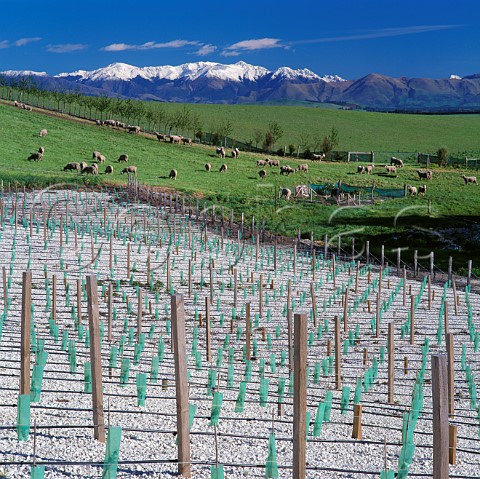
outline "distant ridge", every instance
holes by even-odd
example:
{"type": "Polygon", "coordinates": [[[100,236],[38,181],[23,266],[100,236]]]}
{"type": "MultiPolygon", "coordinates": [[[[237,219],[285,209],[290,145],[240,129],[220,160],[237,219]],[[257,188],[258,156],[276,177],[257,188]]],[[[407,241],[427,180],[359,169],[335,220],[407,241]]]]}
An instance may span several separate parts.
{"type": "Polygon", "coordinates": [[[373,73],[356,80],[346,80],[336,75],[318,75],[308,69],[293,69],[284,66],[273,71],[241,61],[233,64],[202,62],[188,63],[176,66],[137,67],[123,63],[116,63],[91,71],[82,70],[50,76],[45,72],[21,71],[5,71],[0,74],[7,78],[30,77],[41,87],[52,90],[79,91],[88,95],[99,95],[167,102],[216,103],[243,103],[293,101],[330,103],[383,111],[418,111],[433,112],[476,111],[480,109],[480,73],[462,77],[454,75],[444,79],[394,77],[373,73]]]}

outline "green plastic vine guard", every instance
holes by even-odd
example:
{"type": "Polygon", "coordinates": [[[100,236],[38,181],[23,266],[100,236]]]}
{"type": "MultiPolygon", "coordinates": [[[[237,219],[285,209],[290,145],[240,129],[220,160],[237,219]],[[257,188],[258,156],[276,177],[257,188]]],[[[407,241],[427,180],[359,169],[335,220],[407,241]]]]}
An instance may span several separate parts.
{"type": "Polygon", "coordinates": [[[324,402],[325,404],[324,417],[324,421],[326,422],[330,422],[331,412],[333,401],[333,393],[331,390],[327,390],[325,394],[325,398],[324,402]]]}
{"type": "Polygon", "coordinates": [[[30,479],[43,479],[44,477],[45,470],[45,466],[41,465],[43,466],[32,466],[31,469],[30,475],[30,479]]]}
{"type": "Polygon", "coordinates": [[[260,381],[260,406],[264,408],[267,404],[268,396],[268,392],[269,382],[268,378],[261,378],[260,381]]]}
{"type": "Polygon", "coordinates": [[[316,413],[313,430],[313,436],[316,437],[320,437],[321,433],[322,425],[324,420],[325,412],[325,403],[323,402],[319,402],[316,413]]]}
{"type": "Polygon", "coordinates": [[[92,380],[91,365],[90,361],[86,361],[84,364],[84,392],[87,393],[91,393],[92,391],[92,380]]]}
{"type": "Polygon", "coordinates": [[[156,383],[158,379],[159,360],[159,356],[158,355],[152,357],[151,367],[150,374],[150,382],[152,383],[156,383]]]}
{"type": "Polygon", "coordinates": [[[247,382],[245,381],[241,381],[239,387],[239,392],[236,401],[235,407],[235,411],[236,413],[240,413],[244,411],[244,403],[245,399],[247,382]]]}
{"type": "Polygon", "coordinates": [[[121,365],[120,380],[120,386],[126,386],[128,383],[130,371],[130,359],[128,358],[123,358],[122,361],[121,365]]]}
{"type": "Polygon", "coordinates": [[[137,397],[137,405],[140,406],[145,406],[146,396],[146,382],[147,378],[145,373],[137,373],[136,377],[137,397]]]}
{"type": "Polygon", "coordinates": [[[120,443],[121,445],[121,434],[122,430],[121,427],[109,427],[103,469],[102,479],[116,479],[118,466],[120,443]]]}
{"type": "Polygon", "coordinates": [[[219,417],[223,400],[223,393],[221,393],[217,391],[215,391],[212,401],[211,412],[210,417],[210,421],[209,425],[212,426],[215,424],[218,426],[219,422],[219,417]]]}
{"type": "Polygon", "coordinates": [[[30,395],[18,395],[17,410],[17,417],[16,428],[18,441],[26,441],[29,439],[30,425],[30,395]]]}
{"type": "Polygon", "coordinates": [[[269,437],[268,448],[268,453],[265,466],[265,478],[278,478],[278,469],[276,449],[275,436],[272,432],[269,437]]]}

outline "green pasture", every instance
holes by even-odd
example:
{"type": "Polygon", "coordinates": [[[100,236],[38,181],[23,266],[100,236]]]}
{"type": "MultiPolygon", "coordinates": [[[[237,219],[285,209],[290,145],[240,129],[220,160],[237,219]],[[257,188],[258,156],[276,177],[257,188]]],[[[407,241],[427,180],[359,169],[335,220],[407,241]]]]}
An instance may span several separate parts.
{"type": "MultiPolygon", "coordinates": [[[[127,183],[126,175],[119,174],[124,165],[116,161],[120,154],[129,154],[129,165],[138,166],[138,181],[190,195],[199,194],[202,204],[224,206],[227,212],[233,207],[237,221],[243,211],[248,222],[254,214],[257,223],[265,221],[266,227],[281,234],[295,236],[300,228],[303,237],[309,237],[312,231],[316,239],[341,235],[343,245],[347,246],[353,233],[359,246],[364,239],[370,239],[372,252],[378,252],[381,243],[385,243],[387,255],[396,258],[389,248],[406,247],[402,257],[410,262],[415,248],[422,254],[436,248],[436,259],[441,265],[452,254],[457,271],[463,269],[467,259],[475,259],[475,243],[467,232],[454,241],[462,247],[460,251],[451,250],[451,240],[445,240],[441,229],[461,226],[468,228],[479,219],[480,188],[475,185],[465,186],[461,174],[467,173],[462,169],[441,169],[435,166],[432,182],[419,181],[416,170],[419,166],[412,158],[396,177],[384,175],[383,163],[377,163],[373,175],[357,175],[357,163],[333,163],[281,158],[281,164],[289,164],[294,168],[300,163],[308,163],[309,173],[296,173],[288,177],[280,175],[278,168],[267,167],[266,180],[259,180],[256,161],[265,157],[242,152],[240,159],[220,159],[215,156],[214,147],[175,145],[159,142],[152,136],[136,136],[87,122],[80,122],[41,113],[21,110],[5,104],[0,104],[0,179],[15,186],[25,185],[29,187],[68,182],[91,185],[127,183]],[[374,205],[347,208],[304,201],[285,201],[278,198],[278,189],[303,184],[340,181],[347,184],[399,188],[406,184],[418,186],[427,182],[427,197],[377,200],[374,205]],[[63,171],[64,164],[74,161],[90,163],[93,150],[101,151],[108,161],[100,166],[97,178],[63,171]],[[41,146],[45,147],[45,157],[39,162],[28,161],[27,156],[41,146]],[[167,177],[172,167],[178,170],[178,178],[175,182],[167,177]],[[114,175],[102,174],[108,164],[114,165],[114,175]],[[228,173],[220,173],[219,168],[224,161],[228,166],[228,173]],[[42,139],[37,134],[43,127],[50,133],[42,139]],[[208,161],[213,170],[208,174],[204,167],[208,161]],[[431,214],[428,213],[427,201],[431,199],[431,214]]],[[[454,136],[453,131],[465,124],[464,138],[469,138],[468,148],[474,148],[473,132],[479,120],[477,116],[415,116],[313,109],[305,109],[310,114],[321,113],[317,120],[325,123],[325,113],[334,114],[334,123],[341,131],[348,130],[352,138],[360,137],[365,128],[363,118],[370,118],[380,132],[367,149],[392,148],[396,140],[387,133],[396,124],[402,151],[414,143],[408,132],[432,147],[441,136],[427,121],[443,126],[443,131],[450,131],[450,139],[460,142],[460,132],[454,136]],[[421,132],[417,130],[419,122],[425,122],[421,132]],[[350,119],[358,118],[358,129],[350,119]],[[456,128],[447,127],[449,120],[456,128]]],[[[349,143],[352,150],[366,149],[364,144],[349,143]]],[[[257,112],[263,116],[269,107],[259,107],[257,112]]],[[[275,118],[278,107],[270,107],[271,117],[275,118]]],[[[231,107],[240,111],[258,107],[231,107]]],[[[283,122],[289,117],[284,112],[283,122]]],[[[201,105],[207,111],[210,105],[201,105]]]]}

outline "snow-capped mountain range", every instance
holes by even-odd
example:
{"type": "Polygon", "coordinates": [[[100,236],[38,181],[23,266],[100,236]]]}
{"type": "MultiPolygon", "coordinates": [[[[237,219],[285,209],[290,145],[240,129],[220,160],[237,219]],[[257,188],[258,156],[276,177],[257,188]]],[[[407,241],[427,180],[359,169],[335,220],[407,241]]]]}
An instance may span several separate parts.
{"type": "Polygon", "coordinates": [[[116,63],[92,71],[80,70],[51,76],[45,72],[21,71],[3,71],[0,75],[7,78],[30,77],[42,88],[51,90],[74,91],[89,95],[172,102],[213,103],[242,103],[295,101],[338,103],[344,105],[379,110],[452,111],[480,111],[480,74],[461,77],[454,75],[444,79],[394,77],[373,73],[356,80],[346,80],[336,75],[318,75],[310,70],[281,67],[274,71],[240,61],[233,64],[225,64],[210,62],[187,63],[176,66],[166,65],[162,66],[138,67],[122,63],[116,63]]]}

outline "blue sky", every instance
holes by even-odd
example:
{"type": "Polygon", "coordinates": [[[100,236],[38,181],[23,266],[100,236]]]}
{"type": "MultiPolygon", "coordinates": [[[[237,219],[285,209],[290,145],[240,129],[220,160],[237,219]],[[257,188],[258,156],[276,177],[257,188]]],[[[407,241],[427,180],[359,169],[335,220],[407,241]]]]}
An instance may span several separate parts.
{"type": "Polygon", "coordinates": [[[296,0],[221,2],[183,0],[179,2],[110,0],[62,1],[0,0],[0,70],[35,70],[55,74],[77,70],[93,70],[115,62],[122,62],[141,67],[204,61],[234,63],[240,60],[273,70],[279,67],[307,68],[320,75],[337,74],[348,79],[356,79],[373,72],[396,76],[445,78],[452,74],[463,76],[480,72],[480,2],[461,0],[452,1],[392,0],[296,0]]]}

